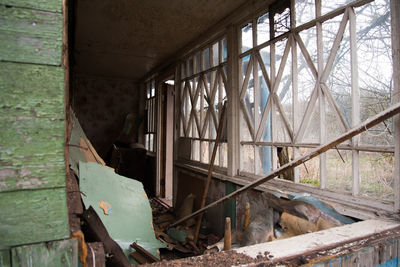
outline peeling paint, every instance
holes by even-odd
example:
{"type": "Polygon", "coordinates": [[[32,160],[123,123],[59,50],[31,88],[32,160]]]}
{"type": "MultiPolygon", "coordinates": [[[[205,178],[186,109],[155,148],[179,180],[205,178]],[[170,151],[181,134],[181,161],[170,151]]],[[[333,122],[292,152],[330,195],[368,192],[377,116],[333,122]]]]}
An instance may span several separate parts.
{"type": "Polygon", "coordinates": [[[46,184],[49,182],[43,179],[35,178],[31,178],[27,180],[23,179],[17,181],[16,183],[16,187],[22,189],[29,189],[36,188],[41,185],[46,184]]]}

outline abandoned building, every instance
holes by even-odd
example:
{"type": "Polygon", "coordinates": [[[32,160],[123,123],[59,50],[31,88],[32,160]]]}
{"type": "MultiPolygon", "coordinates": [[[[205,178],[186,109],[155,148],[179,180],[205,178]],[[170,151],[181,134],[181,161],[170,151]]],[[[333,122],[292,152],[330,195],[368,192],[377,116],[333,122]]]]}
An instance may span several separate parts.
{"type": "Polygon", "coordinates": [[[400,0],[201,0],[197,1],[127,0],[0,0],[0,266],[127,266],[131,264],[153,264],[157,266],[299,266],[400,266],[400,0]]]}

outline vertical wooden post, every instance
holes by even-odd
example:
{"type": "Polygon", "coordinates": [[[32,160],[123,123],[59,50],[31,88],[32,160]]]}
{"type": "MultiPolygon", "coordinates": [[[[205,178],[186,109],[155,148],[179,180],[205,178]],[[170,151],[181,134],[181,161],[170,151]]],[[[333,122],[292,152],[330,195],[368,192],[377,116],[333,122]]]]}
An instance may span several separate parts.
{"type": "Polygon", "coordinates": [[[250,203],[248,202],[246,202],[245,211],[244,220],[244,224],[243,231],[244,233],[247,229],[250,223],[250,203]]]}
{"type": "Polygon", "coordinates": [[[227,43],[228,47],[228,67],[227,80],[228,84],[226,89],[228,105],[227,116],[228,151],[228,158],[227,175],[232,177],[238,174],[239,164],[239,153],[240,149],[239,142],[239,111],[240,113],[239,104],[239,77],[238,72],[240,74],[238,52],[238,33],[236,27],[230,26],[228,29],[227,43]]]}
{"type": "MultiPolygon", "coordinates": [[[[326,126],[325,122],[326,118],[326,103],[325,96],[323,93],[321,86],[322,78],[324,67],[323,46],[322,29],[322,25],[321,21],[316,23],[317,35],[317,47],[318,69],[318,87],[319,97],[320,119],[320,144],[326,143],[326,126]]],[[[322,189],[326,188],[326,153],[320,155],[320,188],[322,189]]],[[[316,9],[316,18],[320,17],[322,8],[321,4],[321,0],[317,0],[315,5],[316,9]]]]}
{"type": "Polygon", "coordinates": [[[231,221],[229,217],[226,217],[225,224],[224,244],[224,249],[222,250],[226,251],[231,250],[232,246],[231,248],[231,221]]]}
{"type": "MultiPolygon", "coordinates": [[[[400,2],[397,0],[390,0],[391,20],[392,42],[393,73],[394,89],[392,103],[393,104],[400,102],[400,2]]],[[[400,114],[394,116],[394,131],[395,153],[394,180],[394,196],[395,200],[394,211],[396,212],[400,211],[400,114]]]]}
{"type": "MultiPolygon", "coordinates": [[[[356,29],[356,20],[355,13],[353,8],[349,8],[349,19],[350,41],[351,65],[351,76],[352,98],[352,128],[360,123],[360,96],[358,78],[358,69],[356,29]]],[[[352,176],[353,180],[352,187],[352,194],[355,196],[359,194],[360,185],[359,168],[359,150],[352,150],[352,176]]],[[[358,146],[359,138],[358,135],[352,138],[352,146],[354,147],[358,146]]]]}

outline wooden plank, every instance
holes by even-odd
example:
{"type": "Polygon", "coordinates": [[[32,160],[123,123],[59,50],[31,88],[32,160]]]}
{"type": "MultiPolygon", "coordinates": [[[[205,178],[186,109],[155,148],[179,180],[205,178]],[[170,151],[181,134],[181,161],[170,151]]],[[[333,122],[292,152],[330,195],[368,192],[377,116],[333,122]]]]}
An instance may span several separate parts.
{"type": "Polygon", "coordinates": [[[229,118],[227,121],[228,148],[227,155],[228,159],[227,170],[227,174],[231,176],[236,175],[240,165],[239,156],[240,147],[239,146],[239,120],[240,108],[238,108],[239,98],[239,68],[238,49],[237,45],[238,41],[238,32],[235,27],[231,25],[228,29],[227,43],[229,56],[227,60],[228,62],[227,74],[230,78],[225,85],[227,96],[227,117],[229,118]]]}
{"type": "MultiPolygon", "coordinates": [[[[351,69],[351,73],[352,103],[352,127],[360,123],[360,93],[358,79],[359,81],[358,70],[357,45],[356,26],[356,16],[353,8],[348,8],[349,18],[350,42],[351,69]]],[[[352,154],[352,193],[355,197],[359,194],[360,188],[359,163],[359,151],[353,149],[352,154]]],[[[360,137],[355,135],[351,141],[352,146],[358,146],[360,137]]]]}
{"type": "Polygon", "coordinates": [[[62,14],[39,11],[27,9],[15,8],[8,8],[5,6],[0,6],[0,60],[7,61],[55,65],[61,65],[62,53],[62,28],[63,18],[62,14]]]}
{"type": "Polygon", "coordinates": [[[1,212],[0,221],[0,247],[6,247],[47,241],[68,238],[69,234],[66,201],[66,195],[64,187],[54,189],[32,190],[26,190],[14,192],[8,192],[0,193],[0,208],[1,212]]]}
{"type": "Polygon", "coordinates": [[[34,266],[62,266],[69,267],[78,266],[78,244],[77,240],[73,239],[68,240],[56,241],[16,247],[11,250],[12,254],[12,262],[13,266],[27,267],[34,266]]]}
{"type": "MultiPolygon", "coordinates": [[[[388,222],[376,220],[368,220],[339,227],[331,228],[330,229],[279,240],[271,242],[263,243],[241,248],[235,249],[236,252],[245,254],[250,257],[256,258],[259,253],[264,253],[264,251],[268,251],[274,256],[269,263],[275,263],[285,259],[299,257],[299,256],[335,248],[336,247],[370,237],[379,232],[393,229],[399,226],[396,222],[388,222]]],[[[375,266],[368,264],[366,265],[358,265],[361,266],[375,266]]]]}
{"type": "Polygon", "coordinates": [[[3,117],[0,121],[0,145],[1,149],[0,158],[0,192],[22,189],[48,188],[65,186],[64,146],[64,121],[38,118],[21,117],[11,118],[3,117]]]}
{"type": "Polygon", "coordinates": [[[62,0],[51,0],[53,1],[45,0],[34,0],[36,1],[28,0],[0,0],[0,4],[3,5],[11,6],[16,7],[20,7],[38,10],[56,12],[61,13],[62,11],[62,0]]]}
{"type": "Polygon", "coordinates": [[[33,116],[41,118],[44,117],[49,118],[60,119],[64,118],[64,69],[60,67],[46,66],[42,66],[27,64],[20,64],[8,62],[0,62],[0,92],[0,116],[7,116],[11,115],[18,116],[33,116]]]}
{"type": "MultiPolygon", "coordinates": [[[[393,71],[393,81],[394,85],[393,100],[392,98],[393,103],[400,103],[400,2],[396,0],[391,0],[390,3],[391,16],[392,44],[393,71]]],[[[394,132],[395,152],[394,177],[397,177],[394,180],[394,189],[393,187],[395,203],[394,210],[396,212],[400,211],[400,115],[394,116],[394,132]]]]}
{"type": "Polygon", "coordinates": [[[107,263],[111,266],[130,266],[130,264],[119,245],[110,237],[106,229],[101,220],[94,209],[90,206],[83,214],[83,219],[87,225],[87,235],[89,239],[101,242],[104,244],[104,249],[106,254],[114,255],[110,257],[107,263]]]}
{"type": "Polygon", "coordinates": [[[11,251],[9,250],[0,250],[0,266],[5,267],[11,267],[11,254],[10,256],[11,251]]]}
{"type": "Polygon", "coordinates": [[[216,201],[211,203],[205,207],[196,211],[193,213],[179,220],[170,226],[175,226],[209,209],[235,197],[250,189],[252,189],[276,177],[290,169],[291,169],[325,152],[343,142],[357,135],[378,124],[387,119],[392,117],[400,112],[400,103],[397,103],[387,109],[368,119],[364,122],[356,127],[341,135],[337,138],[333,140],[328,143],[321,145],[303,156],[293,160],[290,162],[272,171],[266,176],[262,178],[256,180],[242,187],[236,191],[216,201]]]}

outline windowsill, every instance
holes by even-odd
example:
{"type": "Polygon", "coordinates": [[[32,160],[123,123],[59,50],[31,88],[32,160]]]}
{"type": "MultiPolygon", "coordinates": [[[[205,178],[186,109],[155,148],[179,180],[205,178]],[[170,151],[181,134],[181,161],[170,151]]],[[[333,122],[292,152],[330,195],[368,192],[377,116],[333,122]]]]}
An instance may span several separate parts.
{"type": "MultiPolygon", "coordinates": [[[[322,189],[303,184],[297,184],[290,181],[275,178],[261,185],[254,188],[255,190],[273,192],[284,194],[295,192],[307,192],[330,204],[339,212],[344,215],[354,217],[362,220],[375,219],[400,219],[400,215],[393,212],[393,201],[387,201],[360,196],[355,197],[348,193],[339,192],[326,189],[322,189]]],[[[212,177],[222,181],[228,181],[243,186],[247,185],[260,177],[254,175],[244,176],[237,175],[233,177],[227,175],[222,168],[218,168],[213,173],[212,177]]],[[[173,164],[179,168],[197,174],[204,176],[207,176],[208,172],[204,164],[198,164],[186,161],[177,161],[173,164]]]]}

